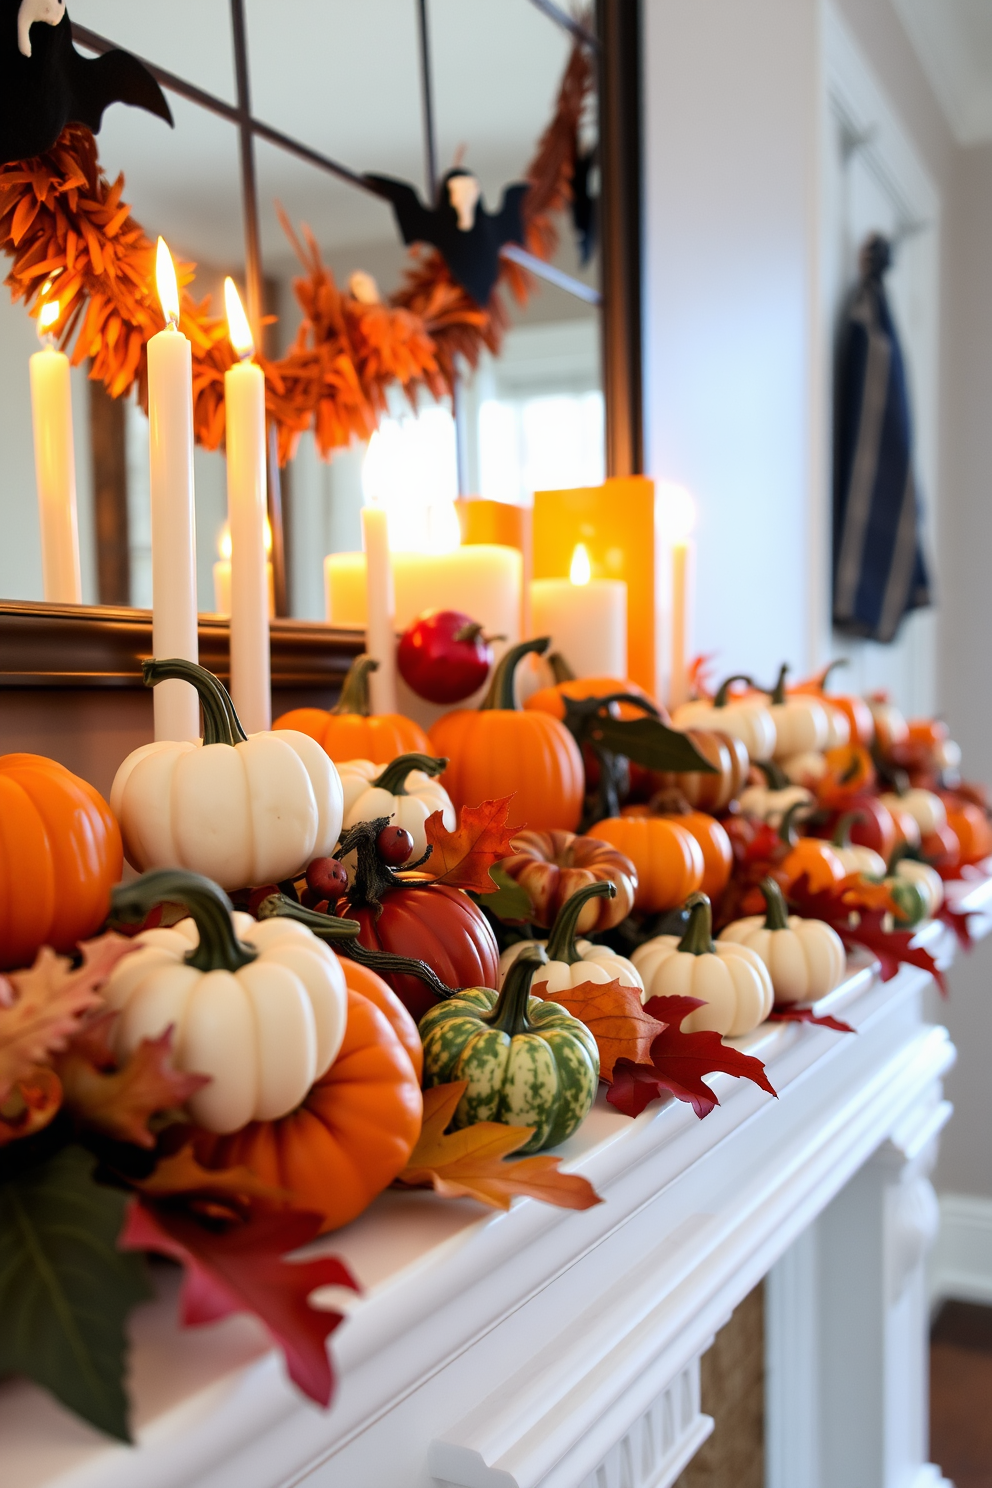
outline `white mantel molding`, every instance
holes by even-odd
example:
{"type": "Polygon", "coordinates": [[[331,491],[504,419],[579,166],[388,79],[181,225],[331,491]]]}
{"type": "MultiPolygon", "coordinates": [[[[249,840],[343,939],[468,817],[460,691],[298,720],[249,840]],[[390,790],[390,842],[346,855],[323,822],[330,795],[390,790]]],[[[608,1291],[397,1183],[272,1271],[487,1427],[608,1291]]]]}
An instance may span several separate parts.
{"type": "MultiPolygon", "coordinates": [[[[328,1238],[327,1249],[345,1257],[368,1290],[331,1341],[340,1386],[332,1410],[323,1413],[299,1398],[252,1324],[232,1321],[196,1334],[175,1328],[172,1287],[136,1319],[137,1448],[110,1446],[25,1383],[0,1388],[0,1483],[26,1488],[262,1488],[430,1488],[436,1483],[491,1488],[666,1488],[711,1429],[698,1401],[698,1359],[737,1304],[868,1164],[886,1204],[893,1185],[921,1178],[946,1112],[939,1082],[954,1058],[947,1034],[923,1019],[924,973],[907,967],[886,985],[861,965],[828,1002],[858,1029],[855,1037],[805,1025],[768,1025],[743,1043],[765,1061],[779,1100],[727,1075],[712,1079],[722,1105],[702,1122],[680,1103],[655,1104],[633,1123],[600,1102],[564,1151],[569,1166],[591,1179],[606,1202],[580,1214],[519,1200],[508,1214],[484,1215],[470,1202],[445,1203],[426,1193],[387,1193],[349,1229],[328,1238]]],[[[918,1187],[896,1205],[904,1292],[927,1237],[926,1193],[918,1187]]],[[[848,1488],[840,1479],[818,1488],[848,1488]]]]}

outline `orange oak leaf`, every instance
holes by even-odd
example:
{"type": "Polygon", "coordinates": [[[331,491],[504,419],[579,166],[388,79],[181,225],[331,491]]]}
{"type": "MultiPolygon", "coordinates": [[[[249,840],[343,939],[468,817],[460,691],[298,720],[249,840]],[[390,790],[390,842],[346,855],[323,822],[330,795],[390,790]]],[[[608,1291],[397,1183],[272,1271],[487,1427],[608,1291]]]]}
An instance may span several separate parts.
{"type": "MultiPolygon", "coordinates": [[[[585,982],[547,995],[547,1000],[554,1000],[583,1022],[594,1035],[599,1049],[601,1079],[612,1081],[615,1062],[622,1057],[637,1063],[649,1061],[652,1043],[664,1029],[665,1025],[649,1015],[642,1006],[639,990],[614,979],[607,983],[585,982]]],[[[541,995],[540,983],[535,995],[541,995]]]]}
{"type": "Polygon", "coordinates": [[[887,885],[883,883],[873,883],[856,874],[851,874],[845,878],[836,890],[843,904],[851,908],[859,909],[878,910],[898,915],[900,910],[887,885]]]}
{"type": "Polygon", "coordinates": [[[520,829],[519,825],[511,829],[506,824],[512,796],[484,801],[480,806],[462,806],[457,830],[450,832],[445,828],[440,810],[434,813],[425,822],[426,841],[434,849],[427,866],[436,881],[484,895],[495,892],[498,887],[488,871],[492,865],[512,853],[512,838],[520,829]]]}
{"type": "Polygon", "coordinates": [[[62,1103],[62,1088],[58,1077],[50,1067],[38,1065],[25,1078],[16,1082],[0,1107],[0,1148],[14,1140],[31,1135],[48,1125],[57,1113],[62,1103]]]}
{"type": "Polygon", "coordinates": [[[543,1154],[507,1162],[503,1159],[526,1143],[534,1129],[486,1121],[448,1134],[446,1129],[468,1084],[463,1081],[434,1087],[425,1092],[422,1133],[405,1169],[396,1180],[398,1187],[431,1187],[444,1197],[471,1197],[491,1207],[508,1211],[514,1195],[526,1195],[563,1208],[585,1209],[603,1201],[586,1178],[559,1172],[560,1158],[543,1154]]]}
{"type": "Polygon", "coordinates": [[[287,1191],[266,1184],[243,1165],[215,1170],[204,1168],[197,1159],[191,1144],[187,1143],[177,1151],[162,1157],[149,1177],[131,1180],[131,1185],[149,1198],[162,1199],[191,1195],[228,1196],[236,1198],[258,1198],[282,1201],[292,1198],[287,1191]]]}
{"type": "Polygon", "coordinates": [[[65,1103],[84,1124],[113,1138],[147,1148],[155,1147],[155,1139],[148,1127],[149,1119],[155,1114],[180,1106],[193,1094],[210,1081],[208,1076],[184,1073],[175,1069],[171,1059],[172,1027],[155,1039],[143,1039],[129,1059],[118,1069],[108,1072],[94,1063],[87,1053],[72,1046],[58,1060],[57,1068],[64,1089],[65,1103]]]}
{"type": "Polygon", "coordinates": [[[0,1102],[6,1100],[15,1084],[29,1075],[35,1066],[45,1063],[55,1053],[65,1048],[85,1013],[101,1004],[98,991],[118,961],[135,947],[128,939],[111,933],[80,945],[84,964],[74,971],[69,958],[57,955],[50,947],[41,947],[32,968],[10,973],[6,984],[13,991],[4,996],[0,1012],[0,1102]]]}

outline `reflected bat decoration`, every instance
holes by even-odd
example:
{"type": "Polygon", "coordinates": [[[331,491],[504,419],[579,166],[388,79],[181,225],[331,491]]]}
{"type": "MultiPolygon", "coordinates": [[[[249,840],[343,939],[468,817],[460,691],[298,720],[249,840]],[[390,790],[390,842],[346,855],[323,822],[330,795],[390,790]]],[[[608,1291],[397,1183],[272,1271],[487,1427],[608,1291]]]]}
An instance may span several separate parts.
{"type": "Polygon", "coordinates": [[[126,51],[114,50],[92,59],[85,58],[73,47],[70,21],[63,0],[0,0],[0,164],[31,158],[51,149],[68,122],[82,123],[98,133],[106,106],[117,101],[145,109],[173,125],[172,114],[157,81],[143,64],[126,51]]]}
{"type": "Polygon", "coordinates": [[[481,189],[476,176],[458,167],[447,173],[440,184],[435,207],[426,208],[415,189],[406,182],[387,176],[366,173],[365,179],[392,204],[404,244],[425,243],[439,249],[453,277],[481,307],[486,307],[500,271],[499,253],[505,243],[524,244],[521,205],[529,187],[525,182],[506,187],[499,212],[490,215],[481,200],[481,189]]]}
{"type": "Polygon", "coordinates": [[[598,238],[598,215],[599,205],[598,192],[592,189],[598,174],[597,146],[593,146],[586,153],[576,153],[572,183],[571,215],[577,238],[581,265],[588,264],[596,247],[598,238]]]}

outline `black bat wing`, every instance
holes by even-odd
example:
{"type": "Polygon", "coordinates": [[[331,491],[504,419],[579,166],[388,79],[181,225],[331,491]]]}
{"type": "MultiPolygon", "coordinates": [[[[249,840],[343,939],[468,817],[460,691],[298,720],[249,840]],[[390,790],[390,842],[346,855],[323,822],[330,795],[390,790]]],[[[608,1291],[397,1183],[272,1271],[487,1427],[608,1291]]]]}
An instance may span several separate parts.
{"type": "Polygon", "coordinates": [[[172,127],[173,119],[168,103],[158,83],[146,67],[130,53],[120,50],[113,50],[93,59],[84,58],[74,51],[70,72],[71,106],[69,116],[71,120],[85,124],[95,132],[99,131],[104,110],[112,103],[120,102],[141,108],[161,118],[172,127]]]}
{"type": "Polygon", "coordinates": [[[513,243],[524,246],[524,232],[522,214],[522,203],[529,189],[528,183],[516,183],[505,188],[499,212],[491,216],[490,220],[498,244],[513,243]]]}
{"type": "Polygon", "coordinates": [[[436,246],[437,236],[436,214],[424,206],[415,189],[406,182],[391,177],[368,173],[364,178],[374,185],[378,194],[390,200],[405,245],[423,241],[436,246]]]}

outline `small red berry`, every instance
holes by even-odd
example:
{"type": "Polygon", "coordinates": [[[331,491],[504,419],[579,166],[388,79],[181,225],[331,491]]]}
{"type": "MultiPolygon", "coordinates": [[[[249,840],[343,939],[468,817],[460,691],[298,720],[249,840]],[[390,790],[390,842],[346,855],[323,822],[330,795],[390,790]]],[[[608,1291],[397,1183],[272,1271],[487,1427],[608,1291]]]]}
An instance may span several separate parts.
{"type": "Polygon", "coordinates": [[[316,858],[307,866],[306,875],[308,890],[318,899],[335,900],[347,891],[348,883],[347,870],[339,860],[330,857],[316,858]]]}
{"type": "Polygon", "coordinates": [[[376,850],[380,860],[389,866],[398,867],[407,861],[413,852],[414,842],[410,833],[402,827],[391,825],[382,829],[376,838],[376,850]]]}

